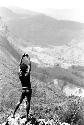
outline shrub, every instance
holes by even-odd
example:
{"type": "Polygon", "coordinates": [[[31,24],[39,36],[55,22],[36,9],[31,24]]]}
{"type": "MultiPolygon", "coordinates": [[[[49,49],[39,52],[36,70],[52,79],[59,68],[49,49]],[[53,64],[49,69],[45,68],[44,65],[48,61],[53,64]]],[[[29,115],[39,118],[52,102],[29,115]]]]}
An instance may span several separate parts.
{"type": "Polygon", "coordinates": [[[62,114],[64,114],[60,117],[62,121],[63,122],[64,122],[74,125],[79,125],[79,124],[84,122],[84,102],[81,100],[83,99],[81,99],[77,97],[78,98],[70,98],[67,102],[67,108],[68,106],[67,111],[64,111],[64,109],[62,109],[62,114]]]}

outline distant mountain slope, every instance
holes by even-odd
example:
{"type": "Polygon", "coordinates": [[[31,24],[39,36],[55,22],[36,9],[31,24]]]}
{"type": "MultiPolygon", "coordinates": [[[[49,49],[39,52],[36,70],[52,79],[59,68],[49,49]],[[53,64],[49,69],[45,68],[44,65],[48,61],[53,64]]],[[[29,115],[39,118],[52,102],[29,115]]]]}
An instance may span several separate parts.
{"type": "Polygon", "coordinates": [[[14,12],[11,12],[13,11],[9,9],[4,7],[0,7],[0,16],[6,18],[13,18],[17,17],[17,13],[16,15],[14,12]]]}
{"type": "Polygon", "coordinates": [[[47,45],[51,44],[54,45],[62,45],[70,41],[74,38],[75,39],[82,38],[84,34],[83,29],[84,31],[84,24],[68,21],[59,21],[47,16],[43,15],[39,15],[31,18],[19,20],[20,19],[8,22],[8,24],[10,31],[23,39],[32,44],[47,45]]]}
{"type": "Polygon", "coordinates": [[[25,9],[16,7],[11,7],[8,9],[11,9],[14,13],[19,14],[23,16],[34,16],[38,14],[39,13],[35,12],[25,9]]]}
{"type": "Polygon", "coordinates": [[[16,8],[12,8],[12,9],[4,7],[0,7],[0,16],[2,17],[11,19],[18,18],[31,17],[37,15],[37,13],[31,11],[23,10],[25,9],[16,8]]]}
{"type": "MultiPolygon", "coordinates": [[[[57,20],[48,16],[47,16],[43,14],[37,14],[33,16],[25,15],[25,18],[24,15],[19,15],[18,17],[14,18],[12,17],[14,16],[10,16],[10,19],[12,19],[12,20],[8,20],[7,25],[9,26],[9,30],[14,34],[20,38],[24,39],[25,40],[27,44],[32,44],[47,45],[51,44],[56,45],[61,45],[66,43],[72,40],[73,39],[79,39],[83,38],[84,40],[84,24],[76,22],[71,21],[67,21],[57,20]]],[[[7,15],[5,15],[3,12],[4,16],[5,16],[10,15],[6,13],[7,15]]],[[[16,16],[17,14],[13,12],[16,16]]]]}

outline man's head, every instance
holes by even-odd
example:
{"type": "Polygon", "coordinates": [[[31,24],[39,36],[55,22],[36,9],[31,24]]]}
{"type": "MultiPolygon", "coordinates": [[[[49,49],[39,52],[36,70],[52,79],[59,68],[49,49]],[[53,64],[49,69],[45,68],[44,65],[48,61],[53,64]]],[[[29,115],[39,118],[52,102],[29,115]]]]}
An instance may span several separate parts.
{"type": "Polygon", "coordinates": [[[22,71],[26,71],[26,69],[31,69],[29,68],[30,66],[30,59],[29,55],[24,53],[22,56],[20,64],[20,68],[22,71]]]}
{"type": "Polygon", "coordinates": [[[26,53],[25,52],[22,56],[21,61],[22,63],[22,60],[29,61],[30,61],[30,58],[28,54],[26,53]]]}

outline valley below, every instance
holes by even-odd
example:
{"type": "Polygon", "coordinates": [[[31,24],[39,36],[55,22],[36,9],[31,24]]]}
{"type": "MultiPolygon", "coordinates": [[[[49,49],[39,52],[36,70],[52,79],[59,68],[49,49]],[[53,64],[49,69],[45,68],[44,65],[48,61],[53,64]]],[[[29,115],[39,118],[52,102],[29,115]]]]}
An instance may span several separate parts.
{"type": "MultiPolygon", "coordinates": [[[[69,71],[73,70],[74,73],[77,77],[78,73],[80,78],[82,76],[83,79],[84,75],[84,70],[83,72],[84,66],[84,49],[83,47],[84,43],[82,42],[80,42],[80,43],[74,40],[72,40],[71,43],[68,44],[63,46],[52,46],[50,45],[46,47],[38,46],[31,45],[33,46],[21,48],[23,52],[29,53],[31,56],[31,61],[37,64],[39,68],[40,67],[51,68],[53,69],[55,67],[59,67],[65,69],[69,71]]],[[[82,96],[82,97],[84,96],[83,91],[84,93],[84,89],[76,86],[77,85],[70,85],[74,87],[70,87],[68,83],[68,86],[66,83],[66,88],[65,86],[63,91],[67,94],[66,95],[70,96],[71,94],[73,95],[82,96]],[[81,92],[78,91],[81,89],[81,92]],[[70,88],[70,92],[69,90],[70,88]],[[76,92],[75,90],[76,88],[76,92]]],[[[58,80],[57,81],[58,83],[58,80]]]]}

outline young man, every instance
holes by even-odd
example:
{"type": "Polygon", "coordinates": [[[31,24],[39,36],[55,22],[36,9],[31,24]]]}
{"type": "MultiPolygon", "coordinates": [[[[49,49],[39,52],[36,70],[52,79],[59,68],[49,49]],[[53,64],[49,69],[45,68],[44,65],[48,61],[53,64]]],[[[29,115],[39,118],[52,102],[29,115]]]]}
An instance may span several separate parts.
{"type": "Polygon", "coordinates": [[[14,118],[15,113],[19,107],[26,95],[27,100],[27,104],[26,108],[27,114],[27,119],[28,117],[29,112],[30,108],[30,103],[32,91],[31,87],[30,78],[31,64],[30,59],[28,54],[24,54],[21,59],[20,65],[19,68],[19,78],[21,82],[22,86],[22,92],[21,96],[20,101],[16,107],[13,115],[14,118]]]}

